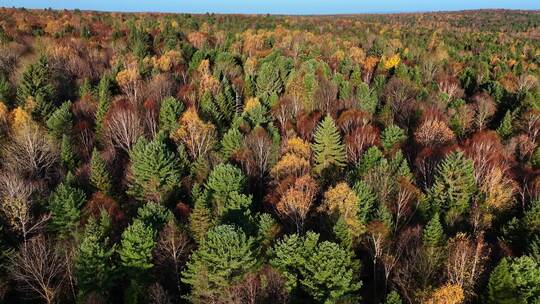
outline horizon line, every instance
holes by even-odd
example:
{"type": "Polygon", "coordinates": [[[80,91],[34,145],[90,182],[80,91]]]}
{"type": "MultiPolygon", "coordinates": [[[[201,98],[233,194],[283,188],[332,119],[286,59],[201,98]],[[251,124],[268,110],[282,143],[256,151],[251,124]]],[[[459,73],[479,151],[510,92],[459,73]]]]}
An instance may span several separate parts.
{"type": "Polygon", "coordinates": [[[536,9],[504,8],[499,7],[489,8],[460,9],[424,10],[398,11],[400,10],[376,10],[361,12],[335,13],[284,13],[246,12],[241,12],[237,13],[233,12],[220,12],[212,11],[200,12],[161,10],[149,11],[151,10],[131,11],[112,10],[90,9],[69,8],[37,7],[35,8],[22,6],[18,7],[13,6],[9,7],[5,6],[0,6],[1,9],[10,9],[44,11],[48,10],[57,11],[78,11],[85,12],[108,13],[142,14],[180,14],[203,15],[211,14],[218,15],[242,15],[247,16],[251,15],[262,16],[307,16],[346,16],[369,15],[381,15],[404,14],[418,14],[441,13],[454,13],[467,12],[490,11],[534,12],[540,13],[540,8],[536,9]]]}

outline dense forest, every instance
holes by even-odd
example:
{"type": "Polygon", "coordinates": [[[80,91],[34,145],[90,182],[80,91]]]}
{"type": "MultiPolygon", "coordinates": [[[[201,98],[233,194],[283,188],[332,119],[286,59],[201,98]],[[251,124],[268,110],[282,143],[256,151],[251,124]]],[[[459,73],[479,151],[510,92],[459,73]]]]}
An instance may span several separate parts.
{"type": "Polygon", "coordinates": [[[456,304],[461,303],[540,304],[540,12],[495,10],[413,14],[318,16],[140,14],[0,8],[0,303],[205,303],[224,304],[285,303],[456,304]]]}

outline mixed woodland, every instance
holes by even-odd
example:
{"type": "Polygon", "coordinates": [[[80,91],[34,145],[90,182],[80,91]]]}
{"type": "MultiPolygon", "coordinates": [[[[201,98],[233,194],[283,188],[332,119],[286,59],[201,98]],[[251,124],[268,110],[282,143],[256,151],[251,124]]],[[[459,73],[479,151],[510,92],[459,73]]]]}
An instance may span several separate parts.
{"type": "Polygon", "coordinates": [[[540,304],[540,12],[495,10],[377,15],[305,16],[125,13],[0,8],[0,303],[208,303],[219,304],[290,303],[457,304],[461,303],[540,304]]]}

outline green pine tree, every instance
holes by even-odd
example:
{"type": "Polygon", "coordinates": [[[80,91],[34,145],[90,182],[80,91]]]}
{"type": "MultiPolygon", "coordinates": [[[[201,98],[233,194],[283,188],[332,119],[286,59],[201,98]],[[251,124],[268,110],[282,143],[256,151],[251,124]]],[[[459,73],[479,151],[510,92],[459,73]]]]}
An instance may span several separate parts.
{"type": "Polygon", "coordinates": [[[319,243],[319,235],[310,231],[303,237],[294,234],[286,236],[273,247],[270,253],[270,264],[275,268],[280,271],[286,280],[286,287],[291,292],[299,287],[319,303],[337,303],[344,300],[355,301],[360,300],[356,293],[361,287],[361,283],[356,276],[359,270],[359,263],[353,260],[352,252],[341,247],[335,243],[325,241],[319,243]]]}
{"type": "Polygon", "coordinates": [[[121,265],[134,274],[139,274],[153,267],[152,258],[152,252],[155,246],[156,231],[151,227],[139,219],[135,219],[131,225],[126,228],[126,229],[122,234],[120,246],[118,252],[120,259],[121,265]]]}
{"type": "Polygon", "coordinates": [[[540,264],[533,259],[527,256],[523,256],[515,259],[503,258],[496,268],[491,273],[487,288],[487,297],[488,303],[499,304],[530,303],[538,303],[540,300],[540,264]]]}
{"type": "Polygon", "coordinates": [[[101,156],[101,153],[95,148],[94,148],[90,162],[90,181],[93,187],[106,194],[110,195],[112,191],[112,180],[109,171],[108,171],[106,163],[101,156]]]}
{"type": "Polygon", "coordinates": [[[384,155],[383,154],[379,149],[378,147],[374,146],[369,148],[363,153],[361,158],[358,164],[357,165],[358,175],[362,175],[366,173],[371,169],[375,167],[380,164],[380,162],[384,159],[384,155]]]}
{"type": "Polygon", "coordinates": [[[98,103],[95,116],[95,126],[96,134],[99,139],[102,139],[102,132],[104,119],[107,112],[109,108],[111,103],[110,99],[111,95],[112,77],[110,74],[105,74],[100,80],[97,89],[98,99],[98,103]]]}
{"type": "Polygon", "coordinates": [[[513,111],[508,110],[505,114],[499,126],[496,131],[503,139],[507,139],[508,138],[513,134],[513,124],[514,116],[512,112],[513,111]]]}
{"type": "Polygon", "coordinates": [[[59,139],[63,135],[69,133],[71,129],[72,125],[72,121],[73,117],[70,109],[71,107],[71,101],[66,101],[62,105],[51,114],[46,123],[52,135],[59,139]]]}
{"type": "Polygon", "coordinates": [[[37,62],[29,65],[23,72],[17,91],[17,101],[20,106],[25,106],[29,98],[33,98],[34,102],[33,110],[32,114],[37,118],[44,120],[47,118],[54,109],[54,103],[55,89],[52,83],[52,78],[48,58],[45,56],[40,56],[37,62]]]}
{"type": "Polygon", "coordinates": [[[71,233],[73,233],[79,221],[80,215],[80,211],[86,199],[86,197],[83,191],[66,183],[61,183],[50,196],[48,207],[51,213],[50,227],[62,236],[66,236],[71,233]]]}
{"type": "Polygon", "coordinates": [[[205,198],[201,198],[196,200],[192,211],[189,218],[189,229],[194,239],[197,243],[201,243],[209,229],[213,226],[213,222],[212,211],[207,206],[205,198]]]}
{"type": "Polygon", "coordinates": [[[144,138],[140,138],[136,144],[130,152],[132,176],[130,182],[128,193],[142,201],[150,201],[160,203],[165,202],[173,191],[179,186],[181,177],[181,166],[179,160],[174,153],[169,150],[164,142],[158,136],[155,139],[149,142],[144,138]]]}
{"type": "Polygon", "coordinates": [[[358,300],[355,294],[360,288],[362,284],[357,280],[356,275],[358,268],[351,252],[332,242],[324,241],[318,245],[315,254],[307,256],[305,265],[301,268],[302,278],[301,283],[305,291],[315,299],[318,303],[335,303],[346,299],[351,300],[358,300]]]}
{"type": "Polygon", "coordinates": [[[381,136],[381,141],[382,147],[386,150],[384,151],[388,151],[390,150],[401,143],[406,140],[407,137],[404,130],[395,125],[391,125],[387,127],[386,127],[382,133],[381,136]]]}
{"type": "Polygon", "coordinates": [[[76,168],[77,164],[74,151],[73,150],[70,136],[64,134],[62,137],[61,145],[60,158],[63,164],[69,171],[73,171],[76,168]]]}
{"type": "Polygon", "coordinates": [[[243,136],[241,132],[236,128],[232,127],[225,133],[222,139],[221,144],[221,152],[224,158],[227,159],[233,154],[240,149],[243,145],[243,136]]]}
{"type": "Polygon", "coordinates": [[[246,205],[252,201],[246,201],[242,194],[245,188],[246,178],[242,171],[238,168],[230,164],[219,164],[211,171],[205,186],[206,191],[208,191],[210,205],[214,213],[219,218],[226,216],[228,212],[241,210],[245,210],[250,207],[246,205]]]}
{"type": "Polygon", "coordinates": [[[159,121],[160,129],[164,131],[168,134],[174,130],[178,129],[178,119],[184,110],[184,104],[173,97],[167,97],[161,101],[159,117],[159,121]]]}
{"type": "Polygon", "coordinates": [[[352,188],[358,198],[358,211],[357,213],[359,221],[364,224],[367,224],[369,220],[373,217],[373,213],[375,208],[376,199],[376,195],[367,183],[359,179],[352,188]]]}
{"type": "Polygon", "coordinates": [[[396,291],[391,291],[387,296],[385,302],[385,304],[401,304],[403,303],[400,296],[396,291]]]}
{"type": "Polygon", "coordinates": [[[137,211],[137,219],[143,222],[147,226],[151,227],[155,231],[160,231],[166,223],[173,218],[172,214],[165,206],[150,202],[141,206],[137,211]]]}
{"type": "Polygon", "coordinates": [[[74,267],[75,275],[79,289],[80,297],[83,298],[91,292],[95,292],[101,295],[105,296],[112,286],[115,270],[113,255],[115,251],[115,246],[111,246],[108,235],[110,228],[110,220],[106,212],[102,212],[100,219],[90,218],[81,237],[80,243],[76,254],[74,267]]]}
{"type": "Polygon", "coordinates": [[[247,237],[245,233],[233,226],[229,225],[221,225],[210,230],[198,248],[191,256],[182,275],[181,279],[185,284],[190,285],[192,289],[190,298],[192,302],[216,301],[234,281],[240,278],[256,264],[256,259],[253,252],[253,239],[247,237]]]}
{"type": "Polygon", "coordinates": [[[138,303],[143,292],[149,277],[147,273],[154,265],[152,261],[152,253],[156,244],[156,240],[157,233],[153,228],[146,224],[140,219],[136,218],[131,225],[127,227],[122,234],[121,241],[118,251],[120,259],[120,263],[123,268],[125,277],[129,280],[129,287],[124,291],[125,303],[138,303]]]}
{"type": "Polygon", "coordinates": [[[423,240],[425,245],[433,247],[437,247],[441,245],[443,240],[444,234],[443,228],[439,217],[439,213],[436,213],[432,218],[427,224],[424,229],[423,234],[423,240]]]}
{"type": "Polygon", "coordinates": [[[476,189],[476,184],[474,176],[474,170],[473,161],[467,158],[460,152],[453,152],[446,156],[442,163],[438,166],[437,173],[434,184],[429,191],[429,194],[432,205],[433,212],[442,212],[445,216],[446,223],[452,223],[460,216],[467,212],[476,189]]]}
{"type": "Polygon", "coordinates": [[[327,169],[344,167],[346,164],[346,155],[344,146],[341,142],[341,138],[338,130],[332,118],[328,114],[317,128],[314,136],[315,142],[312,146],[316,165],[314,169],[316,173],[321,174],[327,169]]]}
{"type": "Polygon", "coordinates": [[[265,101],[273,94],[280,94],[283,88],[283,83],[280,77],[280,73],[279,66],[272,62],[264,62],[257,73],[256,82],[256,86],[257,96],[261,98],[265,101]]]}

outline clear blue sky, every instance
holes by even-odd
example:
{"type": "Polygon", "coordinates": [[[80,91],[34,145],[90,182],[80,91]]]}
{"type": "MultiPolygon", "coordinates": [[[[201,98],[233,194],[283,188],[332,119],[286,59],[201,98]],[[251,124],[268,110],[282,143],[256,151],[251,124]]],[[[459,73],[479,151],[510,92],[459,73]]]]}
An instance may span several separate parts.
{"type": "Polygon", "coordinates": [[[251,13],[292,14],[336,14],[359,13],[408,12],[474,9],[490,8],[525,9],[540,9],[540,0],[265,0],[150,0],[48,0],[0,0],[0,6],[8,7],[45,8],[51,7],[57,9],[76,9],[112,11],[178,12],[201,13],[211,12],[218,13],[251,13]]]}

